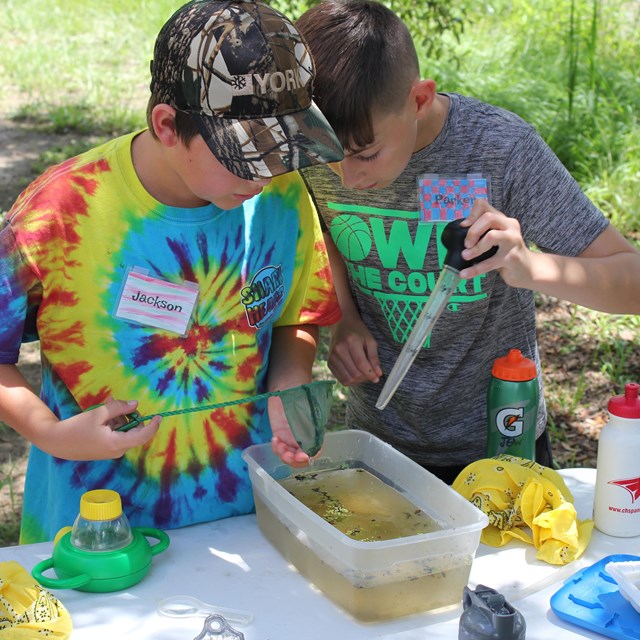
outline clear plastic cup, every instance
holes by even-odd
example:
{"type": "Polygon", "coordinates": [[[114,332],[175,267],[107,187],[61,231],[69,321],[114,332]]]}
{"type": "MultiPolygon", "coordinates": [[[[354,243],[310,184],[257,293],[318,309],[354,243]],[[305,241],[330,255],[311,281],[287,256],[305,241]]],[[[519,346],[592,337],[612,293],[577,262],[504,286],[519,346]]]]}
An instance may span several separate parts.
{"type": "Polygon", "coordinates": [[[100,489],[87,492],[81,497],[80,506],[80,512],[73,525],[71,535],[71,544],[76,548],[87,551],[100,552],[114,551],[125,547],[131,543],[133,539],[132,531],[126,516],[122,511],[121,499],[117,492],[105,489],[100,489]]]}

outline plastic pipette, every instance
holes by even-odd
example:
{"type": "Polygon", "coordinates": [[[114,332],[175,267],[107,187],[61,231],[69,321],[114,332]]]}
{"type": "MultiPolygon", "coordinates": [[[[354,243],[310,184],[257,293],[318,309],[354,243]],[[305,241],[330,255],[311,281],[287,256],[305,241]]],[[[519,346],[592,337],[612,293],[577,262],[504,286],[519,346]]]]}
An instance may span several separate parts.
{"type": "Polygon", "coordinates": [[[459,274],[462,269],[477,263],[494,255],[497,250],[495,246],[480,256],[471,261],[464,260],[461,255],[468,228],[460,226],[461,220],[456,220],[447,224],[443,231],[441,239],[447,251],[444,261],[444,266],[433,290],[421,312],[409,336],[388,377],[376,403],[376,409],[384,409],[396,391],[446,306],[449,299],[460,282],[459,274]]]}

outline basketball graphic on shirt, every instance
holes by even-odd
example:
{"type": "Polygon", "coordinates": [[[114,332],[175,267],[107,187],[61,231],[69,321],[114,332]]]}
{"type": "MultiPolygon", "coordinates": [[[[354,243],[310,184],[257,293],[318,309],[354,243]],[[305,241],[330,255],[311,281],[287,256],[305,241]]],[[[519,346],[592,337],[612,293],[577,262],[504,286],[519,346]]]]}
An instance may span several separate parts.
{"type": "Polygon", "coordinates": [[[332,220],[330,231],[331,236],[339,251],[348,259],[354,261],[360,261],[367,257],[371,250],[372,244],[371,232],[368,224],[358,216],[349,214],[338,216],[332,220]]]}

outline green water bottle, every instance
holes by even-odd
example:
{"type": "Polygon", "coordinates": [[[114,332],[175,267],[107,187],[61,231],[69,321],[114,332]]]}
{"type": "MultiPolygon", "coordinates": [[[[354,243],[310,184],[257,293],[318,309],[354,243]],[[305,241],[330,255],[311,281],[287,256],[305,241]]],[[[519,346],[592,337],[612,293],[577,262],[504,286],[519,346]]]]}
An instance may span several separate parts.
{"type": "Polygon", "coordinates": [[[487,403],[488,429],[487,458],[502,454],[507,454],[535,461],[535,442],[539,397],[536,365],[533,361],[523,356],[519,349],[511,349],[508,354],[495,360],[492,369],[492,378],[488,388],[487,403]]]}

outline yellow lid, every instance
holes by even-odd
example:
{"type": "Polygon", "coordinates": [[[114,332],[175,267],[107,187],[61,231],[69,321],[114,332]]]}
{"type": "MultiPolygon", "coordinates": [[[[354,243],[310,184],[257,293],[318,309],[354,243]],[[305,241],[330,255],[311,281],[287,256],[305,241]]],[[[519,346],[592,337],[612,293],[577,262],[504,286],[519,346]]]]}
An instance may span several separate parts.
{"type": "Polygon", "coordinates": [[[120,495],[116,491],[105,489],[98,489],[86,492],[81,496],[80,505],[80,516],[86,520],[99,521],[103,521],[116,519],[122,515],[122,507],[120,495]]]}

